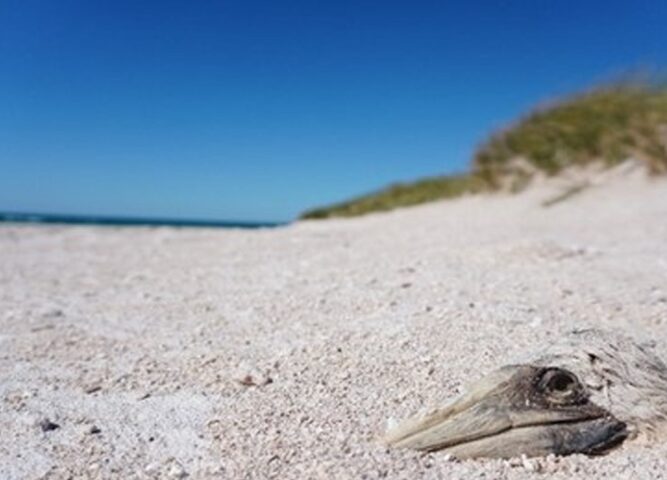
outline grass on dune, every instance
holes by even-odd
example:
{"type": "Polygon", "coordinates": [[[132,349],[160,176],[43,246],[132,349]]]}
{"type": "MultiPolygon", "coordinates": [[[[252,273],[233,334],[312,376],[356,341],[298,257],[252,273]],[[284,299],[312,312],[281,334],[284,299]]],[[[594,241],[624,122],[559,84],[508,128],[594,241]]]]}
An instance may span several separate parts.
{"type": "Polygon", "coordinates": [[[402,206],[410,206],[440,199],[457,197],[467,193],[475,193],[481,191],[484,187],[482,180],[475,176],[467,174],[428,178],[411,183],[402,183],[393,185],[383,190],[330,206],[310,210],[301,215],[303,219],[318,219],[332,217],[340,217],[355,216],[373,212],[390,210],[402,206]]]}
{"type": "Polygon", "coordinates": [[[643,161],[650,173],[667,174],[667,85],[652,83],[621,83],[596,88],[536,109],[513,124],[492,134],[475,152],[469,173],[428,178],[411,183],[403,183],[341,203],[307,211],[300,217],[306,219],[353,216],[459,196],[465,194],[502,189],[519,190],[529,183],[531,177],[537,173],[556,176],[562,169],[599,162],[610,167],[630,157],[643,161]]]}
{"type": "Polygon", "coordinates": [[[538,171],[553,175],[568,167],[598,162],[612,166],[632,156],[644,162],[651,173],[667,173],[667,88],[663,85],[631,84],[620,84],[598,88],[572,97],[549,106],[537,109],[510,127],[494,134],[477,150],[473,160],[473,170],[487,180],[491,186],[497,186],[506,179],[518,173],[512,161],[516,159],[521,159],[538,171]]]}

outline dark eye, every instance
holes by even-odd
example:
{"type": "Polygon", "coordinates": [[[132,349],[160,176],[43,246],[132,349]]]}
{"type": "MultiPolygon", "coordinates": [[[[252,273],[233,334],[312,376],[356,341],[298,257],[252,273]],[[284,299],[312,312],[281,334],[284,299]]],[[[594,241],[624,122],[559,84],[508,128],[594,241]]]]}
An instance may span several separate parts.
{"type": "Polygon", "coordinates": [[[556,392],[565,392],[572,389],[576,384],[576,380],[573,375],[566,372],[558,371],[553,373],[548,379],[546,385],[548,390],[556,392]]]}
{"type": "Polygon", "coordinates": [[[583,396],[583,390],[576,376],[572,373],[566,370],[558,368],[546,368],[540,375],[537,384],[539,390],[551,400],[560,403],[569,403],[575,401],[579,401],[583,396]]]}

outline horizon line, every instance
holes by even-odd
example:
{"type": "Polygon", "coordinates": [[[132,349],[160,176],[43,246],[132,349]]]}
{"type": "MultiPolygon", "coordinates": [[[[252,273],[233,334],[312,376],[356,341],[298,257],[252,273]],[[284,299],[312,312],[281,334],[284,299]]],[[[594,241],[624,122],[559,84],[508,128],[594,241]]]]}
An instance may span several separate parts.
{"type": "Polygon", "coordinates": [[[141,227],[141,226],[152,227],[167,226],[176,227],[243,228],[247,229],[262,228],[273,228],[289,224],[291,222],[265,221],[245,221],[165,217],[159,216],[152,217],[148,216],[138,216],[82,214],[71,214],[5,211],[0,211],[0,223],[20,223],[43,224],[114,226],[141,227]]]}

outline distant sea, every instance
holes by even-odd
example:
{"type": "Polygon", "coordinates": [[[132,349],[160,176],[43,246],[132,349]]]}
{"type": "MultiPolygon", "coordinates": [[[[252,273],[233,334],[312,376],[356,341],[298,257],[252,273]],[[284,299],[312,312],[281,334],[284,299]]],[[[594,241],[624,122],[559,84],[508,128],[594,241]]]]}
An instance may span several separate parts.
{"type": "Polygon", "coordinates": [[[109,216],[52,214],[28,213],[0,212],[0,222],[46,224],[81,225],[116,226],[143,226],[156,227],[160,226],[181,227],[226,228],[241,228],[245,229],[268,228],[284,225],[284,223],[276,222],[223,221],[211,220],[176,219],[164,218],[109,216]]]}

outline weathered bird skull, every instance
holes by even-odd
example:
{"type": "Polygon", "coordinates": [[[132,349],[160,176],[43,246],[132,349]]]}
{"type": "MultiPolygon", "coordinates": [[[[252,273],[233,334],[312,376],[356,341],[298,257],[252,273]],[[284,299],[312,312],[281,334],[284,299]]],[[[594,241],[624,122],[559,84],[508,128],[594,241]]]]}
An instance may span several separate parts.
{"type": "Polygon", "coordinates": [[[427,451],[443,450],[458,458],[491,457],[507,458],[522,455],[531,457],[551,454],[564,455],[574,453],[597,454],[605,452],[629,438],[653,438],[663,434],[667,415],[667,368],[662,361],[646,349],[622,335],[596,330],[574,332],[529,360],[500,368],[470,387],[467,393],[449,405],[424,417],[410,419],[387,433],[384,439],[389,445],[427,451]]]}

